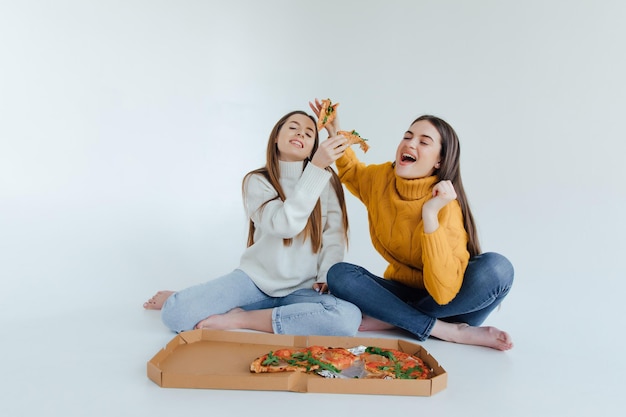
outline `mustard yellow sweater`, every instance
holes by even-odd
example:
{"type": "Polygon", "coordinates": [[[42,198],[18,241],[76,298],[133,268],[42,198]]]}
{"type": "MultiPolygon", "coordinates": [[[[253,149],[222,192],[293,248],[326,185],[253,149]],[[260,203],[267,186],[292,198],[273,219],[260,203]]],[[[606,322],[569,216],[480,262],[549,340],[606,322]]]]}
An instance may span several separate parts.
{"type": "Polygon", "coordinates": [[[409,180],[397,177],[391,163],[367,165],[359,161],[350,147],[341,158],[336,161],[339,177],[350,192],[363,202],[367,209],[371,240],[375,248],[389,264],[384,273],[384,278],[397,281],[416,288],[425,288],[437,303],[444,305],[451,301],[460,289],[469,258],[467,247],[468,237],[464,228],[462,212],[458,201],[454,200],[441,209],[438,216],[439,228],[431,234],[424,233],[422,217],[422,205],[432,197],[432,190],[438,179],[434,176],[419,179],[409,180]]]}

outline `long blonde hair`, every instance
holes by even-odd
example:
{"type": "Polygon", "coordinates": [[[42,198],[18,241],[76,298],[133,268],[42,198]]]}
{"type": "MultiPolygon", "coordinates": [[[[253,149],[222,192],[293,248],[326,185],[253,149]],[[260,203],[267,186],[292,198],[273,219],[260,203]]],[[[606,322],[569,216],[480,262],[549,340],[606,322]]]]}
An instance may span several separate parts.
{"type": "MultiPolygon", "coordinates": [[[[250,176],[257,174],[263,175],[274,188],[278,195],[274,198],[263,203],[261,210],[268,202],[278,199],[285,202],[286,196],[279,182],[280,176],[279,154],[276,139],[281,129],[290,117],[297,114],[303,115],[308,117],[312,120],[315,127],[315,141],[311,154],[304,164],[303,169],[309,163],[311,158],[315,153],[319,145],[319,134],[316,121],[312,116],[302,111],[293,111],[283,116],[274,126],[269,136],[266,153],[266,166],[254,170],[246,174],[243,180],[242,187],[243,198],[246,199],[245,190],[245,186],[246,182],[250,176]]],[[[323,230],[321,208],[320,200],[318,199],[303,231],[303,239],[310,238],[313,252],[318,253],[322,246],[322,234],[323,230]]],[[[345,202],[344,190],[337,174],[330,166],[325,169],[331,173],[331,184],[336,194],[341,208],[345,242],[348,243],[348,220],[345,202]]],[[[249,230],[247,242],[248,247],[254,243],[254,237],[255,227],[254,223],[250,218],[249,225],[249,230]]],[[[283,239],[285,247],[292,244],[292,238],[283,239]]]]}

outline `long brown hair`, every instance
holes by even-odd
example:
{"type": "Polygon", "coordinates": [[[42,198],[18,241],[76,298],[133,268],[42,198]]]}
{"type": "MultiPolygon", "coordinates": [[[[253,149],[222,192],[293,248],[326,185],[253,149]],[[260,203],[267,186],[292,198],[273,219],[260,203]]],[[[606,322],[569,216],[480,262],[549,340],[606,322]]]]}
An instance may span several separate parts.
{"type": "MultiPolygon", "coordinates": [[[[242,187],[243,198],[246,199],[245,190],[245,186],[246,182],[250,176],[257,174],[263,175],[275,189],[278,195],[274,198],[263,203],[260,209],[262,210],[265,205],[271,201],[278,199],[285,201],[286,197],[279,180],[280,176],[279,154],[276,140],[281,129],[290,117],[297,114],[303,115],[308,117],[312,120],[315,127],[315,140],[311,155],[304,161],[303,169],[309,163],[311,158],[315,153],[319,145],[319,133],[317,129],[317,122],[312,116],[303,111],[293,111],[283,116],[274,126],[269,136],[266,153],[266,166],[254,170],[246,174],[243,180],[242,187]]],[[[320,200],[319,199],[310,215],[302,234],[303,239],[311,238],[313,252],[318,253],[322,246],[322,234],[323,230],[321,208],[320,200]]],[[[330,166],[325,169],[331,173],[331,183],[336,194],[341,208],[345,242],[348,243],[348,220],[343,187],[336,173],[330,166]]],[[[249,225],[249,230],[247,242],[248,247],[254,243],[254,237],[255,227],[254,223],[250,218],[249,225]]],[[[293,238],[283,239],[284,246],[291,246],[293,238]]]]}
{"type": "Polygon", "coordinates": [[[422,115],[415,120],[412,124],[424,120],[430,122],[437,130],[441,137],[441,155],[440,167],[433,173],[441,180],[450,180],[454,186],[463,216],[465,229],[468,234],[468,250],[471,257],[481,253],[481,249],[477,233],[477,229],[463,185],[460,169],[460,145],[458,137],[454,129],[445,121],[435,116],[429,115],[422,115]]]}

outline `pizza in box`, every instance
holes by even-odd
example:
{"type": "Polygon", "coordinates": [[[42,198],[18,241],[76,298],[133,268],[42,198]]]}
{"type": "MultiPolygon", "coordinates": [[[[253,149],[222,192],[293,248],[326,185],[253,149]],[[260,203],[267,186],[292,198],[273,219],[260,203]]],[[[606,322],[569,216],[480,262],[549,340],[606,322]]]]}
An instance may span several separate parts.
{"type": "Polygon", "coordinates": [[[312,346],[305,348],[287,348],[271,351],[255,359],[250,366],[250,371],[254,373],[289,372],[300,372],[315,373],[325,377],[334,378],[391,379],[427,379],[433,376],[433,370],[419,357],[394,349],[369,346],[360,346],[353,348],[336,348],[320,346],[312,346]]]}

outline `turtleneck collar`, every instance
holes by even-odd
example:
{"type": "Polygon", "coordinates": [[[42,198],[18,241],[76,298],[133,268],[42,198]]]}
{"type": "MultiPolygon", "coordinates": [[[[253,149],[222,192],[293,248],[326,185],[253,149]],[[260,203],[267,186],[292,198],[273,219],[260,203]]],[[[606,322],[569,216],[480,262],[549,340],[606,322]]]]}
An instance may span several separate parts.
{"type": "Polygon", "coordinates": [[[304,161],[291,162],[283,161],[279,160],[280,175],[284,178],[299,178],[302,174],[304,161]]]}
{"type": "Polygon", "coordinates": [[[438,180],[437,176],[432,176],[415,179],[406,179],[399,177],[396,174],[395,179],[396,189],[398,193],[403,200],[417,200],[431,195],[433,186],[438,180]]]}

